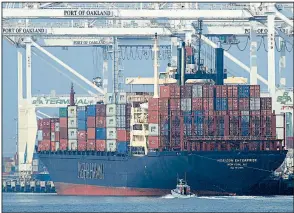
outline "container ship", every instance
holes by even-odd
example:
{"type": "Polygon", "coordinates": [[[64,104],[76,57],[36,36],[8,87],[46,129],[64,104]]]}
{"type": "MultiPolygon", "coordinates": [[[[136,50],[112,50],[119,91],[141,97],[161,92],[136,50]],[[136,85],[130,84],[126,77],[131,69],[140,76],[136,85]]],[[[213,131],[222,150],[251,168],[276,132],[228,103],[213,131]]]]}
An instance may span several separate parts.
{"type": "Polygon", "coordinates": [[[224,85],[223,81],[226,76],[223,67],[223,51],[220,47],[216,49],[216,68],[215,73],[200,72],[201,65],[197,62],[196,72],[186,72],[184,64],[193,63],[191,47],[183,45],[178,50],[178,66],[174,74],[177,84],[155,85],[155,94],[137,93],[114,93],[105,95],[105,100],[94,105],[82,106],[76,106],[74,102],[74,92],[72,87],[70,106],[59,109],[59,117],[55,118],[38,120],[38,144],[36,150],[40,159],[47,168],[54,183],[57,193],[61,195],[98,195],[121,196],[155,196],[167,194],[174,188],[178,178],[186,178],[192,190],[198,194],[213,195],[245,194],[249,193],[252,187],[268,177],[283,163],[287,153],[283,146],[285,142],[277,137],[276,126],[276,115],[272,108],[272,97],[260,97],[260,85],[224,85]],[[189,79],[214,79],[209,83],[185,83],[189,79]],[[158,89],[159,95],[155,95],[158,89]]]}

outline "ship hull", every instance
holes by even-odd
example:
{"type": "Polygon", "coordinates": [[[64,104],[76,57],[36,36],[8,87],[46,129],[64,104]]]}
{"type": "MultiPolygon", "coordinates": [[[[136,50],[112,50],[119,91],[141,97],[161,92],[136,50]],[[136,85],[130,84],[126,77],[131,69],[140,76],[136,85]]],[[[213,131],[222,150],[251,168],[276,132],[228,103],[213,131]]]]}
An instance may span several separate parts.
{"type": "Polygon", "coordinates": [[[63,153],[58,154],[54,153],[39,153],[40,159],[47,168],[54,183],[58,194],[63,195],[93,195],[126,196],[155,196],[169,194],[176,184],[177,177],[182,178],[186,177],[192,191],[201,194],[244,194],[248,193],[251,187],[267,177],[282,164],[286,155],[287,151],[258,151],[236,152],[238,151],[206,152],[203,151],[199,152],[169,152],[151,153],[145,156],[135,156],[127,157],[98,155],[97,153],[88,155],[83,154],[63,153]]]}

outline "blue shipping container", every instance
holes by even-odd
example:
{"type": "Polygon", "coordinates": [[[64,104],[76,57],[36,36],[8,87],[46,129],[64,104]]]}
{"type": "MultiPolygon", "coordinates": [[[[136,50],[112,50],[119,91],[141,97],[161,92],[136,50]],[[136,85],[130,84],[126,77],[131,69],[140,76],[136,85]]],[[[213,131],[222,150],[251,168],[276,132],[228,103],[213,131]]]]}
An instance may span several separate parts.
{"type": "Polygon", "coordinates": [[[78,130],[87,130],[87,124],[86,120],[78,120],[78,130]]]}
{"type": "Polygon", "coordinates": [[[121,154],[124,154],[128,152],[129,142],[117,142],[116,146],[117,144],[117,152],[121,154]]]}
{"type": "Polygon", "coordinates": [[[216,102],[215,109],[218,111],[224,111],[228,110],[228,105],[227,98],[216,98],[216,102]]]}
{"type": "Polygon", "coordinates": [[[88,105],[87,108],[86,113],[88,118],[89,117],[95,117],[96,115],[96,105],[88,105]]]}
{"type": "Polygon", "coordinates": [[[250,86],[248,85],[238,85],[238,97],[241,98],[249,98],[250,96],[250,86]]]}
{"type": "Polygon", "coordinates": [[[87,120],[86,115],[86,111],[81,111],[83,110],[77,112],[78,114],[78,120],[87,120]]]}
{"type": "Polygon", "coordinates": [[[96,128],[96,140],[106,140],[106,128],[96,128]]]}
{"type": "Polygon", "coordinates": [[[242,128],[241,133],[242,136],[248,136],[249,134],[249,128],[242,128]]]}

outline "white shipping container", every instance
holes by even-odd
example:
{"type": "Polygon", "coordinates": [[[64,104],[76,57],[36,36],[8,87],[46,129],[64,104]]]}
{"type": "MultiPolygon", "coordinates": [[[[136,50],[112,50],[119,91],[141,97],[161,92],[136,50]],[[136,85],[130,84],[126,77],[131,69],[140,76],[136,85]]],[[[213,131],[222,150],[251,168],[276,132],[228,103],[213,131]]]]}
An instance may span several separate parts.
{"type": "Polygon", "coordinates": [[[108,139],[112,139],[113,140],[117,139],[117,135],[116,128],[107,128],[106,131],[106,138],[108,139]]]}
{"type": "Polygon", "coordinates": [[[34,172],[38,172],[38,166],[34,165],[32,168],[33,173],[34,172]]]}
{"type": "Polygon", "coordinates": [[[38,130],[37,135],[37,137],[38,141],[42,141],[43,139],[43,131],[42,130],[38,130]]]}
{"type": "Polygon", "coordinates": [[[191,98],[184,98],[186,99],[181,99],[181,110],[184,111],[191,111],[192,107],[191,98]]]}
{"type": "Polygon", "coordinates": [[[241,115],[247,115],[245,116],[249,115],[249,111],[241,111],[241,115]]]}
{"type": "Polygon", "coordinates": [[[250,109],[253,110],[260,110],[260,98],[250,98],[250,109]]]}
{"type": "Polygon", "coordinates": [[[68,150],[74,150],[72,151],[77,150],[77,140],[75,140],[69,139],[68,142],[68,150]]]}
{"type": "Polygon", "coordinates": [[[127,97],[126,93],[118,93],[117,96],[117,103],[120,104],[126,104],[127,102],[127,97]]]}
{"type": "Polygon", "coordinates": [[[106,107],[106,116],[115,116],[116,114],[116,105],[114,104],[107,104],[106,107]]]}
{"type": "Polygon", "coordinates": [[[159,128],[158,124],[149,124],[148,131],[149,129],[149,135],[152,136],[158,136],[159,134],[159,128]]]}
{"type": "Polygon", "coordinates": [[[77,140],[77,129],[68,129],[68,139],[71,140],[77,140]]]}
{"type": "Polygon", "coordinates": [[[106,147],[107,151],[111,152],[115,152],[116,150],[116,140],[107,140],[106,147]]]}
{"type": "Polygon", "coordinates": [[[68,117],[71,118],[76,118],[77,116],[77,106],[68,106],[68,117]]]}
{"type": "Polygon", "coordinates": [[[126,105],[124,104],[118,104],[120,105],[116,105],[116,115],[121,116],[125,116],[126,114],[126,105]]]}
{"type": "Polygon", "coordinates": [[[51,141],[55,141],[55,132],[51,132],[51,141]]]}
{"type": "Polygon", "coordinates": [[[116,119],[116,124],[117,126],[115,127],[121,128],[125,128],[126,126],[126,120],[125,116],[117,116],[116,119]]]}
{"type": "Polygon", "coordinates": [[[68,118],[68,127],[69,129],[73,128],[73,129],[77,128],[77,118],[68,118]]]}
{"type": "Polygon", "coordinates": [[[112,104],[113,102],[113,93],[107,93],[105,96],[105,103],[108,104],[112,104]]]}
{"type": "Polygon", "coordinates": [[[57,140],[55,143],[55,151],[58,151],[59,149],[59,142],[57,140]]]}
{"type": "Polygon", "coordinates": [[[116,121],[116,117],[114,116],[110,116],[112,117],[106,117],[106,128],[115,128],[117,123],[116,121]]]}
{"type": "Polygon", "coordinates": [[[192,96],[193,98],[197,98],[202,97],[202,85],[193,85],[192,88],[192,96]]]}
{"type": "Polygon", "coordinates": [[[58,123],[55,123],[55,131],[58,132],[60,131],[60,123],[56,122],[58,123]]]}

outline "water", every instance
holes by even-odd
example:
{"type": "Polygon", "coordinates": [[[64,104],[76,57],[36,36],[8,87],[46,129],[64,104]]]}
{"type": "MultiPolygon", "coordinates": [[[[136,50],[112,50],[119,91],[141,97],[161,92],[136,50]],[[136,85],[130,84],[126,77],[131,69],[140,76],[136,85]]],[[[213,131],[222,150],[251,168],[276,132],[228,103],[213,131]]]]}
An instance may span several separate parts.
{"type": "Polygon", "coordinates": [[[254,196],[218,197],[198,197],[187,199],[178,199],[168,195],[161,197],[101,197],[79,196],[59,196],[55,194],[36,194],[18,193],[14,194],[10,193],[3,193],[3,211],[6,212],[293,212],[293,196],[283,196],[261,197],[254,196]]]}

